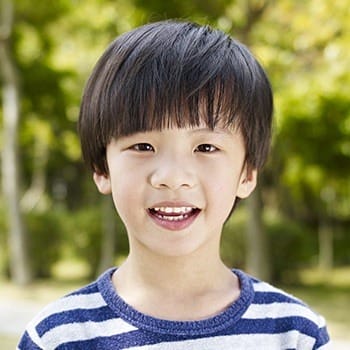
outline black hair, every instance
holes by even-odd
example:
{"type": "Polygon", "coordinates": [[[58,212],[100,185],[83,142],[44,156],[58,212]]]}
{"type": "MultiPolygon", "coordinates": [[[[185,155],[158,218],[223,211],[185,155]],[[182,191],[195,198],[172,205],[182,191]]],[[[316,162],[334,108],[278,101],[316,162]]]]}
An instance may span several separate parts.
{"type": "Polygon", "coordinates": [[[245,46],[221,31],[189,22],[171,21],[163,21],[142,26],[120,36],[110,44],[96,65],[87,83],[81,105],[78,128],[81,140],[83,156],[94,172],[102,174],[109,174],[106,162],[106,147],[112,139],[138,132],[174,127],[198,126],[202,121],[211,129],[219,124],[225,127],[239,127],[244,139],[246,151],[246,164],[252,168],[261,168],[266,159],[270,143],[273,102],[270,84],[264,70],[245,46]]]}

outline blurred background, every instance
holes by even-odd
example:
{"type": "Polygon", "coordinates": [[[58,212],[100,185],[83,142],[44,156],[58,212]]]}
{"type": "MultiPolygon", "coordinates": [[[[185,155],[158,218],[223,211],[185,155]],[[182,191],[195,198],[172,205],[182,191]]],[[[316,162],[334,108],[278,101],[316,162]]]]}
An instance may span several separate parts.
{"type": "Polygon", "coordinates": [[[208,23],[232,35],[247,45],[266,69],[273,85],[275,100],[275,118],[273,144],[269,161],[259,178],[259,188],[249,200],[240,203],[237,210],[227,224],[223,235],[222,254],[228,265],[240,268],[283,287],[308,302],[328,318],[332,334],[336,339],[349,340],[350,318],[350,116],[350,0],[105,0],[58,0],[54,1],[0,0],[0,137],[1,159],[0,225],[0,338],[3,350],[14,345],[26,322],[45,303],[94,278],[107,267],[120,263],[128,251],[125,231],[114,211],[110,198],[102,197],[96,190],[90,173],[82,163],[76,128],[80,99],[85,82],[95,63],[110,41],[117,35],[144,23],[170,18],[188,19],[204,24],[208,23]],[[15,304],[22,314],[13,313],[15,304]]]}

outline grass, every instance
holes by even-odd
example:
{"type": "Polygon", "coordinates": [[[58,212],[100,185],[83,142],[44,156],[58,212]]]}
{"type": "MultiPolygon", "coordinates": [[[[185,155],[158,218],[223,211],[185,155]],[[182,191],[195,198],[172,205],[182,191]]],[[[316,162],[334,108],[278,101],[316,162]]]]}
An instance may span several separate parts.
{"type": "MultiPolygon", "coordinates": [[[[39,308],[43,307],[50,302],[57,299],[71,291],[72,291],[86,283],[84,280],[69,280],[61,280],[39,281],[25,287],[19,287],[12,284],[7,281],[0,281],[0,301],[5,301],[18,303],[17,307],[20,307],[20,303],[28,302],[37,304],[39,308]]],[[[15,350],[19,340],[19,335],[5,334],[0,333],[0,350],[15,350]]]]}
{"type": "Polygon", "coordinates": [[[342,290],[336,290],[329,288],[315,287],[309,288],[301,287],[293,288],[289,288],[289,291],[293,294],[309,304],[312,308],[314,310],[322,315],[326,318],[329,331],[332,338],[339,338],[350,341],[350,336],[349,332],[350,326],[350,317],[349,313],[350,307],[350,290],[346,291],[342,290]]]}
{"type": "MultiPolygon", "coordinates": [[[[301,272],[299,278],[302,284],[294,286],[280,286],[285,290],[308,303],[313,309],[321,314],[326,318],[331,337],[350,341],[350,267],[343,268],[337,268],[328,273],[311,270],[306,270],[301,272]]],[[[16,287],[8,282],[0,281],[0,300],[9,300],[21,302],[34,302],[44,306],[49,302],[52,301],[86,283],[84,280],[59,279],[50,281],[39,281],[32,285],[25,288],[16,287]]],[[[18,341],[18,337],[2,334],[0,332],[0,338],[1,350],[7,350],[14,349],[18,341]]]]}
{"type": "Polygon", "coordinates": [[[13,336],[4,335],[0,333],[0,339],[1,349],[4,350],[12,350],[16,349],[17,344],[19,339],[13,336]]]}

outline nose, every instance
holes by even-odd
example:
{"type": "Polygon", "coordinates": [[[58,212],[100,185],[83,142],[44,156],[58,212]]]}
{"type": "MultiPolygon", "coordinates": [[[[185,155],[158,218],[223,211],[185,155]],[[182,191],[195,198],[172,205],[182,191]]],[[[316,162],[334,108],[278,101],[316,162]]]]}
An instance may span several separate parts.
{"type": "Polygon", "coordinates": [[[160,159],[157,163],[150,177],[150,182],[153,187],[159,189],[164,189],[177,190],[181,188],[193,188],[195,184],[195,171],[194,166],[191,162],[180,157],[167,157],[167,159],[160,159]]]}

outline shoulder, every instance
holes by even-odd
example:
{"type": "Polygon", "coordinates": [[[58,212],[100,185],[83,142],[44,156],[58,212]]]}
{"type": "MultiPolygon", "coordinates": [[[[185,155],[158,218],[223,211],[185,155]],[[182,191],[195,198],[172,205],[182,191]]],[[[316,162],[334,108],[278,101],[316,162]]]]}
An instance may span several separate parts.
{"type": "Polygon", "coordinates": [[[324,318],[310,308],[305,302],[289,293],[268,283],[249,276],[247,277],[251,279],[254,292],[254,298],[251,307],[250,312],[254,312],[256,317],[260,314],[260,316],[279,318],[288,318],[289,320],[296,319],[304,319],[311,322],[320,327],[326,326],[324,318]]]}
{"type": "MultiPolygon", "coordinates": [[[[40,312],[35,318],[32,322],[36,323],[40,323],[48,319],[54,319],[58,321],[62,316],[67,314],[67,312],[71,312],[76,311],[73,317],[79,317],[81,310],[85,310],[92,309],[106,305],[98,289],[97,282],[94,282],[77,290],[51,303],[40,312]]],[[[52,322],[50,323],[55,326],[52,322]]]]}
{"type": "Polygon", "coordinates": [[[329,340],[325,319],[320,315],[314,311],[304,302],[298,298],[266,282],[259,280],[248,275],[243,272],[240,272],[242,276],[250,281],[254,292],[254,296],[252,302],[242,317],[242,319],[251,321],[254,326],[259,327],[259,331],[264,330],[268,333],[273,332],[286,335],[290,334],[297,337],[314,341],[319,345],[326,344],[329,340]]]}
{"type": "Polygon", "coordinates": [[[285,303],[289,303],[307,306],[302,300],[283,290],[268,283],[251,276],[248,274],[240,270],[235,270],[235,272],[238,276],[240,280],[241,284],[250,284],[252,288],[254,294],[254,298],[253,303],[262,304],[266,304],[278,302],[285,303]]]}
{"type": "MultiPolygon", "coordinates": [[[[28,325],[19,345],[19,349],[27,349],[54,348],[52,342],[56,339],[60,339],[63,333],[67,334],[73,331],[74,326],[91,320],[98,315],[103,312],[107,305],[99,290],[98,284],[100,280],[106,276],[102,275],[98,280],[79,289],[51,303],[42,310],[28,325]],[[34,347],[27,347],[20,344],[32,343],[34,347]],[[47,344],[51,345],[49,348],[47,344]]],[[[79,329],[74,329],[75,337],[79,337],[79,329]]]]}

